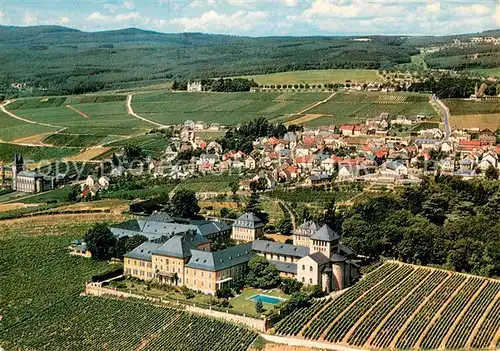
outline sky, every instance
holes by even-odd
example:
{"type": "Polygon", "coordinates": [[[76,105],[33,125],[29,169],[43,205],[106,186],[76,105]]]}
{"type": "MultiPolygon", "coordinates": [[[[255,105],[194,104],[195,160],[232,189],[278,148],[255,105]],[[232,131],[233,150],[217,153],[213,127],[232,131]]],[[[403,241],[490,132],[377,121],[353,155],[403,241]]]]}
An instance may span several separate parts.
{"type": "Polygon", "coordinates": [[[87,31],[94,31],[118,29],[133,27],[162,32],[197,32],[252,36],[276,36],[291,35],[296,36],[319,35],[365,35],[370,34],[393,35],[445,35],[463,33],[471,33],[500,28],[500,0],[467,1],[461,0],[303,0],[86,0],[0,0],[0,24],[22,26],[56,24],[87,31]]]}

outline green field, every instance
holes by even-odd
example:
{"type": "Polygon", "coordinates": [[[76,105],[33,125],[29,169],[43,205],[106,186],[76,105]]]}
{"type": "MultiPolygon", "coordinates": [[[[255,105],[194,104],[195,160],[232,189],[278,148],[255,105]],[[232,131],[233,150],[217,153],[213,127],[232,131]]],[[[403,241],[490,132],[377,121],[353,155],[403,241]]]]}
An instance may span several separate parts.
{"type": "Polygon", "coordinates": [[[19,99],[5,107],[13,113],[21,117],[38,122],[66,128],[64,132],[75,134],[92,134],[105,135],[109,134],[128,135],[151,129],[153,126],[132,116],[127,113],[125,100],[126,96],[121,95],[99,96],[79,96],[44,98],[35,98],[19,99]],[[71,105],[72,109],[66,105],[71,105]]]}
{"type": "Polygon", "coordinates": [[[253,79],[261,85],[282,84],[292,84],[296,83],[301,84],[317,84],[340,83],[345,83],[346,81],[357,82],[381,82],[384,80],[377,74],[377,70],[353,69],[330,69],[328,70],[319,70],[297,71],[293,71],[261,75],[245,76],[243,78],[253,79]]]}
{"type": "Polygon", "coordinates": [[[428,96],[424,95],[404,93],[352,92],[338,93],[326,103],[318,106],[308,111],[307,113],[333,116],[334,118],[321,117],[306,123],[306,126],[318,126],[324,124],[332,124],[332,122],[337,125],[350,123],[357,124],[364,122],[367,118],[372,118],[386,112],[392,117],[402,114],[407,116],[419,114],[424,114],[433,118],[438,117],[435,111],[428,102],[428,96]]]}
{"type": "Polygon", "coordinates": [[[470,70],[471,72],[476,73],[487,76],[491,76],[500,77],[500,67],[495,68],[481,69],[479,68],[470,70]]]}
{"type": "Polygon", "coordinates": [[[33,124],[27,123],[16,119],[0,111],[0,140],[10,141],[33,135],[50,132],[56,131],[58,129],[49,127],[33,124]]]}
{"type": "MultiPolygon", "coordinates": [[[[155,156],[159,156],[163,154],[169,144],[169,138],[165,137],[165,135],[160,133],[155,133],[153,134],[146,134],[137,136],[132,138],[119,140],[115,142],[112,142],[107,145],[116,151],[125,147],[129,147],[133,146],[141,148],[145,152],[150,155],[155,156]]],[[[109,155],[109,152],[105,153],[109,155]]]]}
{"type": "MultiPolygon", "coordinates": [[[[100,219],[89,216],[86,223],[76,223],[73,218],[52,217],[14,223],[0,222],[0,277],[1,281],[0,298],[0,345],[10,350],[48,350],[52,351],[67,350],[101,350],[124,351],[141,349],[150,350],[246,350],[258,335],[243,327],[211,318],[194,315],[178,310],[153,306],[142,302],[79,296],[85,281],[89,281],[93,275],[104,273],[112,268],[109,264],[79,257],[70,257],[67,247],[71,240],[81,238],[92,223],[100,219]]],[[[109,217],[98,217],[103,220],[109,217]]]]}
{"type": "Polygon", "coordinates": [[[12,162],[14,153],[21,153],[25,161],[32,161],[36,162],[44,160],[55,160],[60,159],[74,155],[80,152],[80,148],[70,148],[48,147],[29,146],[15,145],[17,144],[0,143],[0,161],[7,162],[12,162]]]}
{"type": "Polygon", "coordinates": [[[144,117],[163,124],[180,124],[187,120],[197,121],[201,120],[210,123],[219,123],[223,125],[232,125],[252,120],[258,117],[264,117],[268,119],[275,118],[302,110],[316,102],[325,99],[330,93],[267,93],[263,92],[251,93],[210,93],[164,92],[160,93],[137,94],[133,100],[133,107],[136,113],[144,117]]]}
{"type": "Polygon", "coordinates": [[[209,175],[197,178],[191,178],[183,180],[178,186],[178,189],[187,189],[192,190],[196,192],[215,192],[231,194],[231,183],[240,181],[240,175],[234,175],[222,174],[220,175],[209,175]]]}
{"type": "Polygon", "coordinates": [[[451,115],[463,115],[486,114],[500,114],[500,103],[497,101],[473,101],[461,99],[444,99],[443,101],[450,111],[451,115]]]}
{"type": "Polygon", "coordinates": [[[74,134],[56,133],[58,134],[53,134],[43,139],[44,143],[56,146],[77,147],[88,147],[97,145],[101,143],[107,136],[98,134],[94,135],[90,134],[74,134]]]}

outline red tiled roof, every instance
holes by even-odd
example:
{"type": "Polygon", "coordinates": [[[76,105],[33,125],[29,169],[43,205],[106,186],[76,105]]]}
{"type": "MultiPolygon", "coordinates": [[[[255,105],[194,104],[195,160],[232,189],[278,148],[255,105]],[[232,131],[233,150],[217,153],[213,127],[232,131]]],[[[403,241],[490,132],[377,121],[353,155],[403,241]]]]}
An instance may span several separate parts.
{"type": "Polygon", "coordinates": [[[460,140],[459,143],[460,146],[475,146],[480,147],[481,145],[481,141],[479,140],[460,140]]]}
{"type": "Polygon", "coordinates": [[[353,130],[354,128],[354,126],[350,125],[344,125],[340,126],[340,129],[343,130],[353,130]]]}
{"type": "Polygon", "coordinates": [[[304,156],[296,158],[295,162],[298,163],[312,163],[313,161],[313,156],[311,155],[309,156],[304,156]]]}

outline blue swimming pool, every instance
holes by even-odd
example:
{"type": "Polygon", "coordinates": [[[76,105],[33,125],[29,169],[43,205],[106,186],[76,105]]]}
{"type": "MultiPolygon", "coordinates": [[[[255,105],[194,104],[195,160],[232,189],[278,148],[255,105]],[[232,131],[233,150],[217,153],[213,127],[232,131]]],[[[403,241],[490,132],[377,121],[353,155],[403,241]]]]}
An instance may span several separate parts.
{"type": "Polygon", "coordinates": [[[251,297],[248,299],[255,302],[260,301],[264,303],[273,304],[278,304],[286,300],[284,300],[284,299],[266,295],[259,294],[251,297]]]}

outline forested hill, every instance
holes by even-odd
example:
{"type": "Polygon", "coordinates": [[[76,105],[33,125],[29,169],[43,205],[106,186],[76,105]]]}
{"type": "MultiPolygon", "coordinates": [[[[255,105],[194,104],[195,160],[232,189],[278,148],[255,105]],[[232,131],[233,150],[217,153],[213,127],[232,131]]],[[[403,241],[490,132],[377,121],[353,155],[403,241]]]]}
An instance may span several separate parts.
{"type": "Polygon", "coordinates": [[[258,38],[191,33],[167,34],[131,28],[122,30],[98,32],[87,32],[56,26],[14,27],[0,26],[0,94],[5,94],[13,82],[21,82],[42,89],[48,94],[71,94],[149,84],[176,78],[205,78],[249,74],[258,74],[293,70],[339,68],[364,68],[371,69],[388,68],[397,64],[410,62],[411,56],[418,51],[406,38],[373,36],[369,42],[352,41],[353,37],[270,37],[258,38]]]}
{"type": "Polygon", "coordinates": [[[28,27],[0,27],[0,64],[0,77],[4,90],[13,82],[27,82],[32,85],[47,89],[50,94],[69,94],[104,89],[111,89],[158,82],[174,78],[206,78],[245,74],[257,74],[304,69],[347,68],[366,68],[370,69],[387,68],[400,63],[410,62],[410,56],[416,52],[414,48],[404,45],[405,40],[398,37],[375,37],[369,42],[358,42],[346,37],[273,37],[257,38],[195,33],[166,34],[136,29],[130,29],[90,33],[56,26],[28,27]]]}

